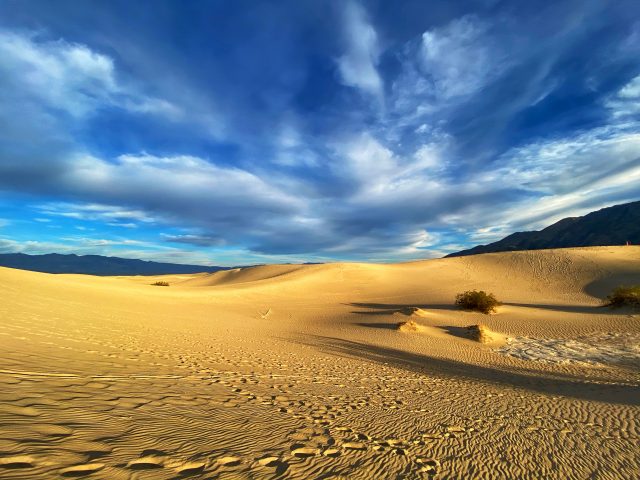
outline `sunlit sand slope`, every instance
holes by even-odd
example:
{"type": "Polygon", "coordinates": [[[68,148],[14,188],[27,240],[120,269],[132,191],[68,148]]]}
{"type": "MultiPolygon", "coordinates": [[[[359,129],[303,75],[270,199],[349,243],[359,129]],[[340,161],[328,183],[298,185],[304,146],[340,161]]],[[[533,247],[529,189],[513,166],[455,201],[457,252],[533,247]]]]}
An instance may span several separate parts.
{"type": "Polygon", "coordinates": [[[640,469],[639,431],[640,405],[640,312],[600,308],[600,300],[616,285],[640,283],[640,247],[589,248],[491,254],[388,265],[350,264],[263,266],[211,274],[108,278],[74,275],[51,275],[0,268],[0,478],[174,479],[179,478],[261,479],[566,478],[635,479],[640,469]],[[491,316],[457,310],[453,305],[455,294],[468,289],[491,290],[504,304],[491,316]],[[484,324],[491,341],[481,342],[465,327],[484,324]],[[158,280],[169,282],[169,287],[150,286],[158,280]],[[419,328],[397,327],[411,321],[419,328]]]}

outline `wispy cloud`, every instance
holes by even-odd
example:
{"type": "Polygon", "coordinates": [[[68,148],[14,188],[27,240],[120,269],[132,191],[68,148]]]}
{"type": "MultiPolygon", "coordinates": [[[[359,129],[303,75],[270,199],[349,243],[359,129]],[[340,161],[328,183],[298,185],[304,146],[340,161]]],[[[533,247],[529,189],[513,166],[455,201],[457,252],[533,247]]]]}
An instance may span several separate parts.
{"type": "Polygon", "coordinates": [[[431,94],[435,98],[443,101],[453,97],[472,94],[480,89],[493,78],[501,74],[508,64],[507,47],[489,33],[490,25],[473,16],[464,16],[451,22],[447,25],[429,30],[423,33],[419,54],[420,65],[431,94]]]}
{"type": "Polygon", "coordinates": [[[341,80],[345,85],[359,89],[381,101],[383,97],[383,80],[377,69],[380,53],[377,31],[370,23],[363,7],[355,1],[349,0],[344,2],[343,19],[345,46],[345,52],[337,61],[341,80]]]}
{"type": "Polygon", "coordinates": [[[640,74],[626,84],[606,101],[606,105],[611,111],[613,116],[617,119],[632,119],[640,114],[640,74]]]}
{"type": "MultiPolygon", "coordinates": [[[[152,223],[156,221],[144,212],[139,210],[118,206],[89,203],[50,202],[36,206],[36,210],[43,214],[83,220],[112,222],[115,220],[133,220],[140,222],[152,223]]],[[[52,220],[46,218],[42,218],[37,221],[43,221],[48,222],[52,220]]],[[[114,225],[124,225],[120,223],[114,223],[114,225]]],[[[136,224],[129,224],[128,226],[134,225],[136,224]]]]}
{"type": "Polygon", "coordinates": [[[113,59],[106,55],[92,50],[85,45],[72,43],[62,40],[41,40],[35,33],[29,34],[0,30],[0,50],[3,60],[0,64],[0,69],[8,81],[17,80],[21,84],[13,86],[20,92],[28,93],[31,99],[37,99],[47,107],[62,110],[71,115],[79,117],[89,114],[106,105],[110,105],[140,112],[176,116],[180,114],[178,107],[162,99],[147,97],[129,86],[118,81],[113,59]]]}
{"type": "Polygon", "coordinates": [[[183,234],[178,235],[164,234],[161,236],[166,242],[188,244],[203,247],[220,246],[225,245],[225,241],[222,237],[208,234],[209,235],[183,234]]]}

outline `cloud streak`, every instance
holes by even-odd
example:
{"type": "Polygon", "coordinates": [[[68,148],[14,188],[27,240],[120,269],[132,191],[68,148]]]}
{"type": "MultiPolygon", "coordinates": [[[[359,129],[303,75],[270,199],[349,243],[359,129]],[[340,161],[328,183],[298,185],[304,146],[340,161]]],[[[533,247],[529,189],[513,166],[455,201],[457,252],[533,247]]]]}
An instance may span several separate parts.
{"type": "Polygon", "coordinates": [[[378,35],[374,27],[370,24],[365,11],[360,4],[354,1],[347,1],[343,11],[345,47],[345,52],[337,61],[341,81],[345,85],[359,89],[381,101],[383,97],[383,81],[377,69],[380,55],[378,40],[378,35]]]}

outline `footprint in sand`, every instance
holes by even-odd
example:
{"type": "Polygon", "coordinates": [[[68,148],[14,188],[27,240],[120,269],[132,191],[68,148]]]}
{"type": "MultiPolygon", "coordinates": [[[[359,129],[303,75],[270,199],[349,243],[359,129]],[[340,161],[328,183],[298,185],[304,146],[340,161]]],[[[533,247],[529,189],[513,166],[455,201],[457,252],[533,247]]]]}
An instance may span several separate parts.
{"type": "Polygon", "coordinates": [[[333,457],[337,457],[341,455],[341,451],[337,448],[327,448],[323,453],[324,456],[333,457]]]}
{"type": "Polygon", "coordinates": [[[318,448],[304,447],[300,447],[292,450],[292,454],[296,457],[303,458],[309,457],[316,456],[321,452],[318,448]]]}
{"type": "Polygon", "coordinates": [[[348,427],[337,427],[336,430],[340,432],[345,432],[349,433],[354,431],[350,428],[348,427]]]}
{"type": "Polygon", "coordinates": [[[176,467],[176,471],[181,475],[189,475],[199,473],[203,471],[206,465],[206,462],[186,462],[176,467]]]}
{"type": "Polygon", "coordinates": [[[15,469],[30,468],[34,466],[35,462],[33,458],[29,456],[25,455],[17,456],[10,457],[0,458],[0,468],[9,469],[15,469]]]}
{"type": "Polygon", "coordinates": [[[163,459],[158,457],[152,456],[146,456],[130,461],[127,465],[128,468],[135,470],[140,470],[162,468],[163,466],[163,459]]]}
{"type": "Polygon", "coordinates": [[[362,451],[367,449],[366,445],[364,443],[360,442],[347,442],[343,444],[343,448],[347,450],[353,450],[362,451]]]}
{"type": "Polygon", "coordinates": [[[452,426],[447,426],[447,431],[451,433],[463,433],[467,430],[464,427],[456,425],[450,425],[452,426]]]}
{"type": "Polygon", "coordinates": [[[242,461],[243,460],[239,457],[233,456],[224,456],[226,457],[219,458],[217,461],[218,464],[225,467],[231,467],[239,465],[242,461]]]}
{"type": "Polygon", "coordinates": [[[105,466],[105,464],[99,463],[88,463],[86,464],[76,465],[59,470],[60,475],[67,477],[77,477],[89,475],[103,469],[105,466]]]}
{"type": "Polygon", "coordinates": [[[438,460],[430,458],[419,458],[415,460],[420,466],[419,472],[426,473],[432,476],[436,474],[440,466],[440,462],[438,460]]]}
{"type": "Polygon", "coordinates": [[[271,456],[267,456],[269,457],[264,457],[257,460],[258,464],[265,467],[277,467],[280,462],[280,461],[279,457],[271,456]]]}

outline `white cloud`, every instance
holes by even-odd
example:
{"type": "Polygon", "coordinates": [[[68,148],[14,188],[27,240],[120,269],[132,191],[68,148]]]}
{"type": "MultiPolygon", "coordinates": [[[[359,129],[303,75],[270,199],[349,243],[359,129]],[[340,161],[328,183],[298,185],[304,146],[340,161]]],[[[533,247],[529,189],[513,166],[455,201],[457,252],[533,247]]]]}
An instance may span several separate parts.
{"type": "Polygon", "coordinates": [[[482,185],[495,185],[501,183],[530,193],[527,198],[496,213],[489,212],[479,218],[485,218],[485,223],[506,225],[510,228],[541,228],[568,216],[577,216],[612,204],[635,200],[640,196],[640,134],[627,132],[624,126],[610,126],[592,130],[572,137],[535,143],[507,152],[492,172],[477,177],[476,181],[482,185]]]}
{"type": "Polygon", "coordinates": [[[218,246],[222,246],[226,244],[225,240],[219,236],[206,234],[207,235],[199,234],[184,234],[180,235],[162,234],[161,235],[166,242],[187,244],[204,247],[218,246]]]}
{"type": "Polygon", "coordinates": [[[30,94],[51,107],[62,109],[73,115],[80,116],[96,108],[98,104],[107,101],[109,96],[116,92],[117,88],[114,73],[113,61],[108,57],[94,52],[84,46],[71,44],[61,40],[50,42],[39,42],[33,37],[4,31],[0,31],[0,67],[5,75],[13,75],[20,71],[18,79],[22,90],[28,90],[30,94]]]}
{"type": "Polygon", "coordinates": [[[218,166],[198,157],[188,156],[162,157],[142,155],[124,155],[111,162],[85,155],[70,158],[58,177],[47,175],[37,179],[38,171],[30,170],[31,181],[37,184],[41,192],[52,191],[62,188],[69,194],[85,201],[79,202],[54,202],[38,205],[37,209],[41,214],[123,225],[142,223],[167,223],[220,231],[220,237],[238,241],[240,237],[264,236],[279,223],[282,229],[295,224],[295,218],[305,217],[305,200],[295,192],[286,191],[243,169],[218,166]]]}
{"type": "Polygon", "coordinates": [[[344,173],[361,184],[375,187],[383,184],[387,184],[390,176],[394,173],[397,163],[392,152],[387,148],[382,145],[370,135],[366,134],[361,136],[351,139],[338,147],[343,162],[340,166],[344,173]]]}
{"type": "MultiPolygon", "coordinates": [[[[173,251],[175,248],[153,242],[120,237],[110,238],[100,238],[81,236],[64,236],[57,239],[73,244],[77,248],[83,250],[107,247],[126,247],[128,246],[149,249],[154,252],[173,251]]],[[[98,250],[102,251],[117,252],[118,250],[98,250]]],[[[93,251],[99,251],[97,250],[90,250],[93,251]]]]}
{"type": "Polygon", "coordinates": [[[10,238],[2,237],[0,240],[0,253],[17,253],[38,254],[42,254],[55,252],[60,253],[76,253],[75,247],[67,243],[32,241],[17,241],[10,238]]]}
{"type": "Polygon", "coordinates": [[[506,59],[502,49],[492,41],[488,34],[489,26],[472,16],[465,16],[444,26],[427,31],[422,36],[422,69],[431,82],[434,95],[443,99],[470,94],[480,89],[492,78],[499,74],[503,68],[502,62],[506,59]]]}
{"type": "Polygon", "coordinates": [[[279,165],[291,167],[292,166],[305,166],[309,167],[318,165],[318,158],[311,148],[306,144],[306,140],[300,132],[295,122],[291,120],[287,120],[280,128],[278,133],[275,137],[275,152],[272,162],[279,165]]]}
{"type": "Polygon", "coordinates": [[[499,159],[492,172],[483,174],[481,178],[498,180],[543,194],[570,192],[596,184],[615,176],[620,171],[626,171],[638,166],[637,160],[640,155],[640,134],[626,131],[624,127],[607,126],[570,137],[530,144],[507,152],[499,159]]]}
{"type": "Polygon", "coordinates": [[[362,6],[354,1],[347,1],[343,12],[346,46],[346,52],[337,61],[342,84],[359,89],[381,101],[383,94],[383,81],[377,69],[380,53],[377,32],[369,22],[362,6]]]}
{"type": "MultiPolygon", "coordinates": [[[[138,222],[152,223],[157,221],[141,210],[131,209],[124,207],[91,203],[50,202],[36,206],[36,209],[43,214],[90,221],[102,221],[107,222],[117,220],[134,220],[138,222]]],[[[49,219],[41,219],[37,221],[52,221],[49,219]]]]}
{"type": "Polygon", "coordinates": [[[639,75],[633,79],[628,83],[619,91],[618,96],[625,98],[629,98],[640,99],[640,75],[639,75]]]}
{"type": "MultiPolygon", "coordinates": [[[[407,42],[398,54],[401,70],[392,83],[390,99],[387,103],[394,114],[390,128],[407,129],[419,134],[436,134],[452,120],[452,115],[460,115],[478,108],[477,103],[482,100],[483,91],[488,91],[490,86],[504,78],[506,72],[524,58],[535,54],[536,50],[527,45],[526,52],[508,21],[496,18],[488,20],[472,15],[467,15],[452,20],[445,24],[427,29],[417,40],[407,42]]],[[[508,102],[503,98],[496,97],[496,112],[478,111],[477,116],[498,115],[511,116],[513,109],[523,108],[540,99],[550,91],[545,67],[537,66],[539,71],[533,71],[531,79],[521,85],[517,95],[508,98],[508,102]]],[[[554,56],[545,51],[546,63],[552,64],[554,56]]]]}
{"type": "Polygon", "coordinates": [[[140,93],[130,86],[118,81],[114,61],[111,57],[92,50],[85,45],[67,42],[63,40],[47,41],[43,40],[33,33],[29,34],[0,30],[0,72],[5,77],[5,81],[14,82],[13,91],[23,97],[22,101],[36,101],[42,105],[65,112],[75,117],[83,117],[105,106],[113,106],[143,113],[161,114],[170,118],[178,118],[181,114],[180,109],[166,100],[149,97],[140,93]]]}
{"type": "Polygon", "coordinates": [[[107,225],[116,227],[132,229],[134,228],[138,228],[138,225],[134,223],[130,223],[112,222],[108,222],[107,225]]]}
{"type": "Polygon", "coordinates": [[[352,196],[361,198],[373,195],[386,195],[393,191],[395,196],[407,192],[413,192],[416,187],[427,189],[434,187],[439,183],[440,172],[444,165],[442,157],[446,143],[438,144],[430,143],[419,146],[413,155],[407,156],[398,155],[368,133],[350,139],[335,146],[338,157],[338,163],[334,167],[337,173],[344,178],[351,179],[353,188],[352,196]]]}
{"type": "Polygon", "coordinates": [[[611,96],[605,103],[605,106],[610,109],[613,118],[618,119],[624,119],[624,117],[631,117],[640,114],[640,75],[638,75],[621,88],[616,94],[611,96]]]}

